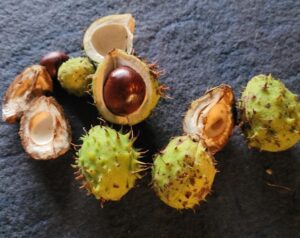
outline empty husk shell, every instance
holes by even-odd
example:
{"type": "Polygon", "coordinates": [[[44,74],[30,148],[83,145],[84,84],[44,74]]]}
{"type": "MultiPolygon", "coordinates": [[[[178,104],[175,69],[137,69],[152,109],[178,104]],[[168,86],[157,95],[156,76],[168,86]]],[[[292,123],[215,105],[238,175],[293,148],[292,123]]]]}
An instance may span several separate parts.
{"type": "Polygon", "coordinates": [[[18,75],[10,85],[5,94],[2,105],[2,115],[3,121],[10,123],[15,123],[22,115],[24,111],[28,109],[30,101],[37,96],[40,96],[45,93],[53,90],[53,85],[52,80],[50,76],[45,67],[38,65],[33,65],[28,67],[22,72],[18,75]]]}
{"type": "Polygon", "coordinates": [[[228,141],[233,129],[234,125],[234,121],[233,114],[232,110],[234,105],[234,95],[232,90],[229,85],[223,84],[219,86],[211,89],[206,92],[203,96],[196,100],[192,102],[184,118],[183,125],[184,132],[188,134],[192,134],[197,135],[203,140],[207,147],[210,152],[214,154],[223,148],[228,141]]]}
{"type": "Polygon", "coordinates": [[[65,153],[69,150],[71,143],[71,133],[70,126],[67,119],[65,118],[62,107],[58,103],[53,97],[41,96],[31,101],[29,105],[29,109],[25,111],[21,119],[21,124],[19,133],[24,150],[33,158],[39,160],[43,160],[54,159],[65,153]]]}

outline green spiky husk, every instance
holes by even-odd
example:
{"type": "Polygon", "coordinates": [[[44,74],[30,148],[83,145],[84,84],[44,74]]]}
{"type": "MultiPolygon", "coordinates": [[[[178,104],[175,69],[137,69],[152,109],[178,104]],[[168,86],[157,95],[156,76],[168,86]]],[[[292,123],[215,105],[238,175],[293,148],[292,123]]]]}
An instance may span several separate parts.
{"type": "Polygon", "coordinates": [[[93,65],[88,59],[89,58],[80,57],[76,57],[78,58],[72,58],[65,62],[59,67],[58,74],[58,79],[61,85],[65,90],[71,94],[78,96],[81,96],[86,95],[89,90],[89,85],[91,84],[92,78],[91,76],[95,73],[95,69],[93,65]]]}
{"type": "Polygon", "coordinates": [[[287,89],[281,81],[274,78],[270,75],[257,75],[248,82],[247,86],[243,92],[241,99],[238,105],[241,119],[243,124],[242,129],[250,147],[258,148],[258,149],[272,152],[281,151],[288,149],[297,143],[300,139],[300,105],[297,96],[287,89]]]}
{"type": "Polygon", "coordinates": [[[203,201],[211,189],[216,171],[212,157],[206,150],[202,143],[189,136],[182,136],[172,139],[165,149],[155,157],[152,173],[153,183],[154,190],[163,202],[172,207],[178,209],[183,209],[192,208],[197,205],[202,201],[203,201]]]}
{"type": "Polygon", "coordinates": [[[83,178],[84,187],[98,199],[102,201],[112,200],[115,201],[120,200],[130,189],[134,187],[136,181],[140,176],[138,172],[142,169],[142,165],[138,160],[140,153],[132,147],[134,140],[130,138],[130,133],[126,134],[122,134],[108,127],[102,126],[96,126],[91,128],[87,134],[81,138],[83,143],[80,149],[77,153],[77,158],[75,166],[83,178]]]}

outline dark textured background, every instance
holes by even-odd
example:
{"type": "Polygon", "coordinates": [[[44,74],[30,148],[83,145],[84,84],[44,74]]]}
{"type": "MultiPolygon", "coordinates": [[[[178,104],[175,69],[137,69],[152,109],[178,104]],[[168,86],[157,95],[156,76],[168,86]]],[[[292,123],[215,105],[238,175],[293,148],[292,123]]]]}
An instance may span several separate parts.
{"type": "MultiPolygon", "coordinates": [[[[182,134],[182,116],[190,101],[200,96],[209,87],[224,83],[232,85],[237,96],[248,79],[259,73],[272,73],[283,80],[295,93],[300,93],[300,1],[295,0],[273,1],[226,0],[212,1],[205,0],[143,1],[119,1],[27,0],[0,0],[0,90],[1,98],[14,77],[27,66],[38,62],[42,55],[52,50],[61,49],[74,56],[79,55],[84,29],[94,20],[101,16],[117,13],[131,12],[136,20],[136,31],[134,45],[136,52],[152,61],[157,60],[166,73],[160,80],[171,87],[170,95],[174,100],[162,100],[149,120],[134,128],[141,133],[138,145],[150,150],[148,156],[166,145],[170,137],[182,134]]],[[[168,237],[300,237],[300,145],[281,153],[262,153],[248,149],[237,128],[225,149],[216,156],[220,172],[216,177],[212,194],[205,203],[195,210],[178,212],[164,205],[149,188],[150,176],[146,177],[118,203],[107,203],[102,210],[99,202],[92,197],[87,197],[73,178],[72,162],[73,152],[57,160],[43,162],[31,160],[23,151],[18,136],[18,125],[8,125],[1,122],[0,137],[0,237],[168,237]],[[268,187],[267,182],[290,188],[289,189],[268,187]],[[269,175],[264,171],[270,167],[274,175],[269,175]]],[[[83,132],[83,127],[89,128],[89,124],[97,124],[97,111],[84,100],[69,96],[57,86],[55,96],[63,106],[72,126],[75,143],[83,132]]]]}

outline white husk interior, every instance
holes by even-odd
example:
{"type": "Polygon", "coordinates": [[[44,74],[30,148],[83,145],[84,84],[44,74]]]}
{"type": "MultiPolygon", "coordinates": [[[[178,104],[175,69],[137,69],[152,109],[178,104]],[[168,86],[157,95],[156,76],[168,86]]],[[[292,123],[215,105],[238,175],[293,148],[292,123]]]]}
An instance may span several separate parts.
{"type": "Polygon", "coordinates": [[[219,91],[214,93],[209,93],[205,95],[197,100],[193,101],[193,102],[184,119],[183,126],[185,132],[189,134],[195,134],[199,135],[203,137],[204,118],[208,115],[208,113],[215,104],[221,99],[222,95],[219,91]]]}
{"type": "MultiPolygon", "coordinates": [[[[59,154],[60,152],[68,149],[70,145],[70,136],[68,130],[67,124],[60,112],[55,105],[48,101],[46,97],[41,97],[36,101],[24,115],[26,120],[23,130],[23,136],[27,143],[26,151],[31,155],[35,155],[40,159],[45,159],[54,158],[56,154],[59,154]],[[54,128],[52,132],[48,131],[54,135],[49,137],[50,141],[40,141],[40,143],[36,143],[37,135],[32,139],[32,130],[30,130],[30,120],[36,115],[42,112],[48,112],[52,115],[52,120],[48,120],[53,124],[49,127],[54,128]]],[[[46,137],[48,136],[43,135],[39,136],[46,137]]]]}
{"type": "Polygon", "coordinates": [[[52,115],[48,112],[40,112],[33,116],[29,122],[29,127],[30,135],[32,140],[35,144],[40,145],[46,144],[53,140],[54,132],[54,123],[52,115]]]}
{"type": "Polygon", "coordinates": [[[8,118],[20,114],[28,109],[28,105],[27,100],[29,94],[31,94],[31,90],[27,90],[22,96],[16,98],[12,98],[7,101],[7,103],[4,103],[2,106],[2,116],[4,121],[8,118]]]}
{"type": "Polygon", "coordinates": [[[124,16],[116,17],[106,17],[94,22],[87,30],[84,37],[84,45],[85,51],[89,58],[96,62],[100,63],[104,58],[106,54],[112,50],[116,48],[121,49],[131,54],[132,49],[133,39],[133,35],[128,26],[131,16],[126,14],[124,16]],[[103,33],[98,35],[98,41],[97,39],[98,44],[106,44],[107,48],[103,51],[108,52],[104,54],[98,51],[97,47],[94,46],[95,39],[93,37],[94,33],[99,32],[103,33]],[[101,31],[101,27],[103,30],[101,31]]]}
{"type": "Polygon", "coordinates": [[[101,55],[103,56],[110,52],[112,49],[116,48],[121,49],[126,51],[127,45],[128,30],[123,26],[118,24],[114,24],[108,25],[109,24],[104,24],[104,25],[98,28],[96,28],[91,37],[92,43],[93,48],[101,55]]]}

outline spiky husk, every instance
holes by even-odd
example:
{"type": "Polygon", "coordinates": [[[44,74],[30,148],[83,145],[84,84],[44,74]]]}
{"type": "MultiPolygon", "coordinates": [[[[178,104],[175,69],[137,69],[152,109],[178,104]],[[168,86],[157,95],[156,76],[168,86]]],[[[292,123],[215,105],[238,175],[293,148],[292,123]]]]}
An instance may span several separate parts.
{"type": "Polygon", "coordinates": [[[271,152],[282,151],[290,148],[300,140],[300,105],[297,96],[288,90],[282,82],[274,78],[270,75],[257,75],[248,82],[247,86],[243,92],[238,107],[239,107],[240,119],[242,123],[242,129],[250,147],[252,147],[271,152]]]}
{"type": "Polygon", "coordinates": [[[178,209],[183,209],[192,208],[197,205],[202,201],[205,200],[206,195],[210,192],[216,171],[213,158],[206,150],[202,143],[189,136],[182,136],[172,139],[165,149],[155,157],[152,173],[154,190],[163,202],[172,207],[178,209]]]}
{"type": "Polygon", "coordinates": [[[83,143],[80,149],[77,153],[77,158],[75,166],[78,170],[78,178],[83,178],[83,186],[98,199],[102,201],[112,200],[115,201],[120,200],[130,189],[134,187],[136,180],[140,177],[139,173],[143,168],[142,163],[138,161],[140,154],[133,146],[134,139],[131,138],[131,133],[123,134],[116,131],[108,127],[102,126],[95,126],[89,130],[89,132],[81,138],[83,143]]]}
{"type": "Polygon", "coordinates": [[[78,58],[74,58],[70,59],[62,64],[59,68],[58,73],[58,79],[61,85],[65,90],[71,94],[78,96],[83,96],[87,94],[89,90],[89,86],[91,83],[92,79],[91,75],[95,73],[95,69],[93,65],[88,59],[89,58],[80,57],[76,57],[78,58]]]}

